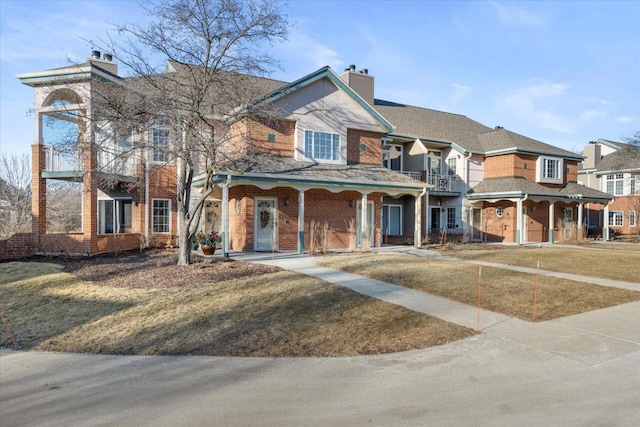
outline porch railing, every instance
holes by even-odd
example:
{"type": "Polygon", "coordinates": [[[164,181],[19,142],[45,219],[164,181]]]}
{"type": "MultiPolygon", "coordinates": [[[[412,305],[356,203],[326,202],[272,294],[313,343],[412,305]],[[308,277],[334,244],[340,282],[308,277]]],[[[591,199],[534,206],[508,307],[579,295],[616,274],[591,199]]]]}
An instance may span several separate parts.
{"type": "Polygon", "coordinates": [[[61,150],[51,146],[45,146],[45,171],[50,172],[58,172],[81,171],[83,167],[82,157],[81,152],[74,150],[61,150]]]}
{"type": "Polygon", "coordinates": [[[420,181],[422,180],[421,176],[422,174],[423,173],[419,172],[404,171],[401,173],[411,178],[416,180],[420,181]]]}

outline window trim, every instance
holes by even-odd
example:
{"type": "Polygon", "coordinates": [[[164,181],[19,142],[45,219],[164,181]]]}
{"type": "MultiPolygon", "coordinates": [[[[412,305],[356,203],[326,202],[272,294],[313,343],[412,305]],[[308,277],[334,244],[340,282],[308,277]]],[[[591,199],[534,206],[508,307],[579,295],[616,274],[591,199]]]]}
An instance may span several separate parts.
{"type": "Polygon", "coordinates": [[[447,207],[446,213],[447,221],[447,228],[448,230],[455,229],[457,225],[456,216],[456,208],[455,206],[453,207],[447,207]],[[449,212],[453,212],[453,218],[450,218],[449,212]],[[450,220],[453,220],[453,227],[450,227],[450,220]]]}
{"type": "Polygon", "coordinates": [[[623,227],[624,225],[624,211],[620,210],[611,210],[609,212],[608,225],[611,227],[623,227]],[[619,224],[616,223],[618,218],[619,220],[619,224]]]}
{"type": "Polygon", "coordinates": [[[151,203],[151,207],[150,207],[152,211],[150,217],[151,221],[151,225],[150,230],[152,234],[170,234],[172,230],[172,200],[168,198],[153,198],[151,203]],[[168,201],[167,209],[168,231],[155,231],[155,222],[154,220],[156,216],[154,211],[155,209],[155,201],[168,201]]]}
{"type": "Polygon", "coordinates": [[[564,179],[564,163],[562,158],[553,157],[547,156],[539,156],[536,164],[537,172],[536,170],[537,182],[550,183],[555,183],[559,184],[563,183],[564,179]],[[548,163],[551,161],[556,162],[555,173],[555,177],[550,177],[546,176],[547,171],[549,170],[548,163]]]}
{"type": "Polygon", "coordinates": [[[156,147],[155,140],[155,132],[158,131],[166,132],[166,143],[165,147],[168,149],[170,145],[171,132],[170,128],[160,121],[156,121],[152,126],[149,132],[150,158],[150,163],[159,164],[166,164],[171,162],[171,158],[170,153],[157,152],[155,148],[156,147]],[[163,160],[157,160],[155,155],[161,155],[166,158],[163,160]]]}
{"type": "Polygon", "coordinates": [[[606,174],[604,182],[604,192],[611,195],[617,196],[621,196],[625,193],[624,189],[625,185],[624,186],[625,179],[623,173],[614,173],[612,174],[606,174]],[[611,183],[611,189],[608,188],[611,183]]]}
{"type": "Polygon", "coordinates": [[[384,228],[389,225],[384,223],[381,219],[381,226],[383,235],[394,236],[403,236],[403,206],[400,204],[382,204],[382,213],[381,217],[384,218],[384,214],[385,208],[387,211],[387,221],[389,221],[391,217],[390,212],[391,207],[395,208],[399,208],[399,234],[395,234],[385,233],[385,230],[389,230],[391,227],[384,228]]]}
{"type": "Polygon", "coordinates": [[[637,227],[638,225],[637,215],[637,211],[635,210],[629,210],[629,227],[637,227]]]}
{"type": "Polygon", "coordinates": [[[504,216],[504,208],[499,206],[500,207],[496,207],[495,210],[496,217],[501,218],[504,216]]]}
{"type": "Polygon", "coordinates": [[[342,162],[343,142],[343,136],[341,133],[314,129],[308,129],[302,128],[302,140],[303,155],[304,159],[321,163],[331,163],[338,164],[342,162]],[[338,137],[338,146],[336,151],[337,157],[336,159],[330,159],[314,158],[313,153],[315,150],[315,133],[321,133],[331,135],[331,140],[333,144],[333,137],[336,136],[338,137]],[[311,156],[308,156],[307,149],[307,132],[311,132],[313,137],[312,136],[311,156]]]}

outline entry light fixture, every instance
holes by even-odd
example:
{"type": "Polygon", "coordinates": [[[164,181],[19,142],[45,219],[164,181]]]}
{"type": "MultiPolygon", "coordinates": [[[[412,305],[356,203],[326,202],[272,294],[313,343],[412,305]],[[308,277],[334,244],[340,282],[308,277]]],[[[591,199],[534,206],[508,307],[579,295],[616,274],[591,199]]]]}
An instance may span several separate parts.
{"type": "Polygon", "coordinates": [[[352,198],[349,202],[349,207],[352,208],[355,206],[355,200],[353,199],[352,198]]]}
{"type": "Polygon", "coordinates": [[[287,206],[289,206],[290,202],[290,198],[289,197],[285,197],[284,201],[284,205],[287,206]]]}

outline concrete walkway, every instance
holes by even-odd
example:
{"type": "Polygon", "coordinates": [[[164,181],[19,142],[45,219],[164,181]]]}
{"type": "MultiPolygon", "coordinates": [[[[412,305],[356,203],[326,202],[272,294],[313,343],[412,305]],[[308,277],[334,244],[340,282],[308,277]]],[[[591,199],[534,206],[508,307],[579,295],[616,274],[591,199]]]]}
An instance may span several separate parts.
{"type": "MultiPolygon", "coordinates": [[[[596,366],[627,355],[640,351],[640,301],[544,322],[532,323],[486,310],[481,309],[479,329],[483,332],[590,366],[596,366]]],[[[289,253],[267,254],[253,253],[236,256],[240,260],[271,265],[317,278],[352,290],[356,292],[473,329],[478,329],[478,309],[472,306],[404,287],[317,265],[314,257],[289,253]]],[[[437,252],[398,247],[378,249],[379,252],[391,252],[464,262],[468,261],[440,256],[437,252]]],[[[629,289],[630,283],[590,278],[588,282],[629,289]]],[[[536,274],[535,270],[496,264],[490,266],[536,274]]],[[[580,276],[547,271],[548,275],[582,281],[580,276]]]]}

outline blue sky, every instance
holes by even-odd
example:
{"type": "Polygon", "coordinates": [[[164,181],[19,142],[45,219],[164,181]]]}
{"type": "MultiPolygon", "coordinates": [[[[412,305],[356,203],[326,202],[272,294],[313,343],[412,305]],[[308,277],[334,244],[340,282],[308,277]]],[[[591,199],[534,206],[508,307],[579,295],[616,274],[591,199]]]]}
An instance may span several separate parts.
{"type": "MultiPolygon", "coordinates": [[[[640,1],[581,2],[371,1],[291,1],[287,9],[292,27],[288,41],[273,47],[273,53],[281,62],[282,69],[274,72],[272,78],[292,81],[328,64],[339,73],[350,64],[367,69],[375,78],[375,97],[465,115],[488,126],[499,125],[518,133],[570,150],[579,150],[591,140],[599,138],[618,140],[640,129],[640,1]]],[[[82,62],[90,53],[91,46],[85,40],[104,34],[112,22],[141,22],[145,19],[135,1],[22,1],[0,0],[0,151],[7,153],[29,153],[33,139],[34,121],[26,112],[33,104],[33,90],[20,84],[13,75],[69,65],[68,58],[82,62]]]]}

